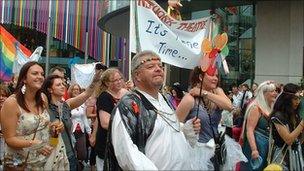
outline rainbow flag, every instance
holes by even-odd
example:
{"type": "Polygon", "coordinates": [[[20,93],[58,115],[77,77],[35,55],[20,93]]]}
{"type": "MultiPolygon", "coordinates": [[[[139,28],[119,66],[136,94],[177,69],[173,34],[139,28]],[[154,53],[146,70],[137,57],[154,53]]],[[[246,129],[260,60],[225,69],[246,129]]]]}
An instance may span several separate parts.
{"type": "Polygon", "coordinates": [[[18,49],[16,48],[19,48],[25,56],[29,57],[32,54],[30,50],[29,50],[24,46],[19,43],[8,31],[3,28],[5,27],[0,26],[0,80],[5,81],[10,81],[13,75],[12,72],[13,64],[15,59],[18,54],[18,49]]]}

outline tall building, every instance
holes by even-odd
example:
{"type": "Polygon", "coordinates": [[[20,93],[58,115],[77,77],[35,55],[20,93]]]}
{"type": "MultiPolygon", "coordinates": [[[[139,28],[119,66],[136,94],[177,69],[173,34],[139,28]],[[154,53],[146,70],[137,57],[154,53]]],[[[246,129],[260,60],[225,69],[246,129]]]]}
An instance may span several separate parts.
{"type": "MultiPolygon", "coordinates": [[[[231,84],[240,84],[244,82],[251,84],[255,82],[259,83],[265,80],[274,80],[280,83],[288,83],[286,82],[300,83],[303,76],[304,40],[304,31],[303,27],[304,15],[304,1],[239,1],[235,0],[231,1],[181,0],[182,6],[181,11],[183,20],[195,19],[210,15],[210,11],[215,12],[220,18],[220,30],[228,33],[229,39],[228,46],[230,50],[229,56],[226,58],[231,72],[226,76],[221,76],[221,82],[227,90],[231,84]]],[[[104,0],[103,3],[107,4],[108,8],[104,12],[98,23],[103,30],[114,35],[124,37],[128,40],[129,30],[129,0],[104,0]]],[[[185,88],[188,83],[189,70],[174,67],[170,67],[169,71],[170,79],[166,82],[171,85],[178,80],[185,88]]],[[[167,0],[155,0],[165,9],[167,8],[167,0]]]]}

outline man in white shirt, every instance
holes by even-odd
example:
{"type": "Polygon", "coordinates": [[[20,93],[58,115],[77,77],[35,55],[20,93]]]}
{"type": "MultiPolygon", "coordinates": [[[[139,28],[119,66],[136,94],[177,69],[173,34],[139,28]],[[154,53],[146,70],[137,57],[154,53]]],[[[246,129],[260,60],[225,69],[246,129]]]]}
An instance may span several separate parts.
{"type": "Polygon", "coordinates": [[[232,100],[233,106],[235,108],[240,108],[242,96],[242,92],[240,91],[239,90],[237,86],[235,85],[233,86],[232,87],[232,95],[233,93],[232,98],[233,102],[232,100]]]}
{"type": "Polygon", "coordinates": [[[134,91],[124,96],[113,111],[110,125],[105,158],[105,170],[186,170],[193,169],[194,152],[189,143],[196,140],[195,132],[199,132],[200,128],[200,119],[193,119],[191,123],[187,123],[182,127],[179,122],[174,111],[164,97],[158,92],[164,81],[164,72],[160,58],[158,55],[151,51],[144,51],[137,54],[132,60],[132,64],[131,68],[133,81],[136,87],[134,91]]]}
{"type": "Polygon", "coordinates": [[[253,96],[253,95],[249,88],[248,84],[244,83],[246,84],[242,84],[242,92],[241,105],[241,109],[253,96]]]}

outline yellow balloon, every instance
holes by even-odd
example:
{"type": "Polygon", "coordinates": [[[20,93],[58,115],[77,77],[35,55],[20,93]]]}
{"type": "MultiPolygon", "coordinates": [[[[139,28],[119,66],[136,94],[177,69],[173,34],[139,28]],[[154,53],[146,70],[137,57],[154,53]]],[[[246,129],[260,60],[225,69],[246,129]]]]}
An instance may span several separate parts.
{"type": "Polygon", "coordinates": [[[283,171],[283,169],[281,165],[277,164],[276,164],[272,163],[274,164],[270,164],[262,171],[283,171]]]}
{"type": "Polygon", "coordinates": [[[201,46],[201,51],[205,53],[210,53],[212,50],[212,46],[211,42],[207,39],[204,39],[201,46]]]}

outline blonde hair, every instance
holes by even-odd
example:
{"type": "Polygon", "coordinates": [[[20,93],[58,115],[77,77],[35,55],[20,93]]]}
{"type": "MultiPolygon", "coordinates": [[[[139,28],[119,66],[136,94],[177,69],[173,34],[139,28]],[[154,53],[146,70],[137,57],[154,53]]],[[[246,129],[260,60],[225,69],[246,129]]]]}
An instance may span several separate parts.
{"type": "Polygon", "coordinates": [[[256,90],[255,98],[251,104],[248,107],[245,114],[245,118],[247,118],[250,111],[253,106],[256,105],[261,109],[264,114],[269,115],[271,113],[272,109],[273,106],[269,106],[265,98],[265,93],[267,92],[276,90],[276,85],[274,81],[264,81],[264,82],[260,84],[256,90]]]}
{"type": "Polygon", "coordinates": [[[110,68],[108,69],[102,73],[100,81],[100,86],[96,89],[94,93],[95,95],[95,97],[97,97],[103,92],[108,89],[107,83],[110,82],[110,77],[116,73],[118,73],[123,79],[123,76],[121,72],[116,68],[110,68]]]}
{"type": "Polygon", "coordinates": [[[68,92],[68,97],[71,98],[72,98],[72,92],[75,86],[78,86],[80,94],[82,91],[82,89],[79,84],[76,83],[71,85],[70,86],[68,89],[67,94],[68,92]]]}

